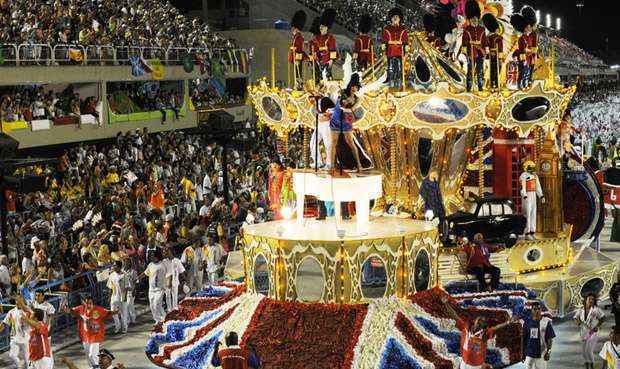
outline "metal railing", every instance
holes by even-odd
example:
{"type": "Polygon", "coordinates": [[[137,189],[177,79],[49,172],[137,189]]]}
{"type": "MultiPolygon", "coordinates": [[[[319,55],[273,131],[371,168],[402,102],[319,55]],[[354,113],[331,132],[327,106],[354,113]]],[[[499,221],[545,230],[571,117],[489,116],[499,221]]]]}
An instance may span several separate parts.
{"type": "Polygon", "coordinates": [[[47,44],[12,44],[0,44],[0,66],[55,65],[130,65],[130,57],[138,56],[147,59],[158,59],[166,65],[182,65],[187,55],[192,55],[195,62],[199,61],[196,55],[200,54],[208,58],[216,57],[221,58],[231,58],[230,63],[239,66],[239,52],[245,53],[248,61],[250,54],[247,49],[218,49],[175,47],[164,48],[160,47],[119,46],[107,45],[94,45],[60,44],[53,45],[47,44]]]}

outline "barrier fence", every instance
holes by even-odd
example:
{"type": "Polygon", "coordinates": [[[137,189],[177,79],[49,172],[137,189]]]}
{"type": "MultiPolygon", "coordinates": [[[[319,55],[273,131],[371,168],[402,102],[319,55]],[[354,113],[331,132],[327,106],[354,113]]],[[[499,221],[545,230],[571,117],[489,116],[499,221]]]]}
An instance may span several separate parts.
{"type": "Polygon", "coordinates": [[[157,47],[148,47],[101,45],[89,45],[59,44],[53,45],[24,43],[26,44],[0,44],[0,66],[54,65],[130,65],[130,57],[138,56],[147,59],[158,59],[166,65],[183,65],[187,55],[192,55],[195,64],[207,59],[215,57],[230,59],[230,63],[236,66],[240,64],[240,55],[244,54],[242,59],[248,60],[252,53],[245,49],[219,49],[172,47],[167,48],[157,47]]]}

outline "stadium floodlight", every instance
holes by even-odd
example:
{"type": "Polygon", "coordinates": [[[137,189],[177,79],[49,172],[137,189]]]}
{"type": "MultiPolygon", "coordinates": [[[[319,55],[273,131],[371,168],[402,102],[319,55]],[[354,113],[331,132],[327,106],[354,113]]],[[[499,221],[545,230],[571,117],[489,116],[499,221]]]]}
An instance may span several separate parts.
{"type": "Polygon", "coordinates": [[[546,16],[546,26],[547,28],[551,28],[551,14],[547,13],[546,16]]]}
{"type": "Polygon", "coordinates": [[[562,22],[560,17],[557,17],[556,20],[556,29],[559,31],[561,31],[562,22]]]}
{"type": "Polygon", "coordinates": [[[541,12],[540,10],[536,10],[536,15],[537,23],[540,23],[541,21],[541,12]]]}

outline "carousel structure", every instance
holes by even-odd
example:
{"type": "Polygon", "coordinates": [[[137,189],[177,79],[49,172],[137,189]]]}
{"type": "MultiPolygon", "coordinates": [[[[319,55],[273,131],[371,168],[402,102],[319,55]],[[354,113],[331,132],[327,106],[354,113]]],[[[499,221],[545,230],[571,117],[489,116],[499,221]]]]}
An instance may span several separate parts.
{"type": "MultiPolygon", "coordinates": [[[[474,87],[468,81],[468,64],[439,48],[431,32],[409,32],[405,41],[388,41],[384,52],[372,43],[366,49],[370,62],[360,63],[360,55],[343,56],[343,80],[331,79],[329,35],[315,29],[315,39],[322,40],[305,64],[302,15],[297,13],[292,23],[289,87],[277,87],[275,72],[248,89],[260,124],[278,133],[285,151],[291,133],[303,136],[302,165],[293,169],[274,163],[269,192],[276,221],[246,226],[243,235],[244,283],[227,283],[185,300],[151,334],[146,353],[156,365],[171,368],[209,368],[214,345],[229,331],[238,332],[242,346],[257,351],[265,368],[458,368],[460,333],[441,302],[445,295],[464,320],[484,314],[491,323],[506,321],[510,316],[523,314],[531,298],[542,299],[551,313],[562,316],[579,306],[585,293],[596,292],[601,299],[607,296],[618,267],[593,247],[604,217],[602,193],[594,174],[568,144],[571,133],[564,116],[576,87],[562,85],[554,73],[553,47],[536,49],[531,81],[522,86],[511,56],[518,48],[522,25],[504,2],[484,1],[478,4],[479,19],[491,14],[499,25],[486,28],[500,35],[504,44],[504,58],[485,63],[483,85],[474,87]],[[479,234],[506,246],[490,258],[502,271],[503,288],[494,292],[469,290],[464,253],[454,242],[457,236],[479,234]],[[330,131],[320,139],[310,137],[329,121],[330,131]],[[400,57],[389,50],[392,45],[402,45],[400,57]]],[[[494,367],[503,367],[521,361],[519,328],[507,326],[489,344],[487,359],[494,367]]],[[[315,21],[323,28],[331,26],[328,18],[315,21]]],[[[389,13],[392,21],[398,10],[389,13]]]]}

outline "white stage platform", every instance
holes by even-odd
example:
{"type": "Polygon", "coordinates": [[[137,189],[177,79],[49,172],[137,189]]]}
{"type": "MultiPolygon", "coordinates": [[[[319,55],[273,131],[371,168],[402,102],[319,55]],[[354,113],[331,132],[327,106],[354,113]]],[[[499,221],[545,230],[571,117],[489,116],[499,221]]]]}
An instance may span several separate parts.
{"type": "Polygon", "coordinates": [[[378,239],[396,237],[401,235],[416,234],[436,230],[436,226],[429,222],[403,218],[385,217],[371,218],[367,232],[359,233],[356,220],[342,221],[338,226],[335,219],[317,220],[308,218],[300,224],[295,220],[282,220],[250,225],[243,230],[246,235],[292,241],[307,241],[330,242],[343,240],[348,241],[356,241],[370,239],[378,239]]]}

